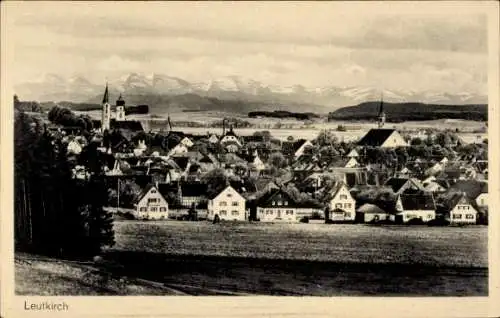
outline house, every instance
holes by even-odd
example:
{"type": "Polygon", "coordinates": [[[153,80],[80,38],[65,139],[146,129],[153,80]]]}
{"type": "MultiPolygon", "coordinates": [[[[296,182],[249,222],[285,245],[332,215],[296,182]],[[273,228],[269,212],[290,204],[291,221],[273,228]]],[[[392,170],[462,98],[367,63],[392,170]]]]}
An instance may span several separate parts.
{"type": "Polygon", "coordinates": [[[356,211],[356,220],[363,223],[369,223],[383,221],[388,220],[390,216],[389,213],[386,212],[376,205],[368,203],[366,203],[359,207],[356,211]]]}
{"type": "Polygon", "coordinates": [[[170,148],[168,152],[168,156],[178,155],[179,154],[186,153],[188,152],[188,148],[185,144],[180,141],[179,142],[170,148]]]}
{"type": "Polygon", "coordinates": [[[142,156],[147,149],[147,147],[144,140],[139,140],[137,145],[134,149],[133,152],[135,156],[142,156]]]}
{"type": "Polygon", "coordinates": [[[423,183],[424,189],[427,192],[439,193],[444,192],[447,190],[446,183],[445,181],[436,179],[425,183],[423,183]]]}
{"type": "Polygon", "coordinates": [[[314,213],[322,214],[323,212],[321,208],[315,204],[298,202],[282,189],[271,189],[271,191],[267,192],[257,200],[256,206],[257,218],[262,222],[298,222],[305,217],[309,218],[313,216],[314,213]]]}
{"type": "Polygon", "coordinates": [[[478,207],[483,208],[488,207],[488,183],[483,181],[471,180],[459,180],[450,187],[449,191],[454,192],[465,193],[469,199],[474,200],[478,207]]]}
{"type": "Polygon", "coordinates": [[[409,146],[405,139],[394,129],[378,128],[376,129],[370,129],[367,134],[362,137],[357,143],[359,146],[368,147],[395,148],[400,147],[405,147],[409,146]]]}
{"type": "Polygon", "coordinates": [[[244,197],[240,194],[231,186],[227,186],[225,189],[209,198],[207,207],[208,211],[207,218],[209,220],[219,219],[220,220],[230,220],[245,221],[247,218],[245,205],[246,201],[244,197]]]}
{"type": "Polygon", "coordinates": [[[341,182],[337,182],[331,189],[327,190],[326,202],[330,210],[329,218],[333,221],[354,221],[355,217],[355,208],[356,202],[345,183],[341,182]]]}
{"type": "Polygon", "coordinates": [[[192,183],[181,183],[180,188],[179,197],[181,206],[190,207],[194,204],[195,205],[208,201],[206,195],[208,187],[205,183],[194,182],[192,183]]]}
{"type": "Polygon", "coordinates": [[[220,144],[224,146],[228,152],[235,152],[239,150],[242,146],[242,144],[237,135],[234,133],[232,125],[229,130],[223,134],[223,135],[220,140],[220,144]]]}
{"type": "Polygon", "coordinates": [[[74,140],[69,141],[69,142],[67,146],[67,153],[77,155],[81,153],[83,149],[83,146],[79,139],[75,138],[72,139],[74,140]]]}
{"type": "Polygon", "coordinates": [[[443,205],[444,205],[445,218],[452,224],[476,224],[478,216],[477,206],[474,201],[469,198],[466,193],[454,193],[446,197],[443,205]]]}
{"type": "Polygon", "coordinates": [[[346,157],[349,158],[358,158],[360,156],[357,150],[356,149],[352,149],[347,155],[346,157]]]}
{"type": "Polygon", "coordinates": [[[391,188],[395,194],[400,194],[407,190],[407,189],[418,190],[422,190],[424,189],[422,185],[418,179],[414,178],[399,178],[393,177],[391,178],[390,178],[385,182],[385,186],[387,186],[391,188]]]}
{"type": "Polygon", "coordinates": [[[307,147],[312,147],[313,145],[309,140],[303,139],[298,139],[300,140],[292,141],[287,141],[282,143],[282,150],[284,155],[287,156],[298,158],[303,155],[304,152],[307,147]]]}
{"type": "Polygon", "coordinates": [[[216,134],[211,134],[208,139],[209,142],[213,144],[218,143],[219,141],[219,139],[216,134]]]}
{"type": "Polygon", "coordinates": [[[158,190],[156,186],[150,184],[145,188],[139,196],[136,205],[135,203],[136,210],[135,214],[138,219],[152,219],[156,220],[161,219],[168,219],[168,204],[166,200],[163,196],[158,190]]]}
{"type": "Polygon", "coordinates": [[[191,139],[186,136],[185,136],[181,139],[180,143],[184,145],[188,148],[191,148],[194,144],[194,143],[191,139]]]}
{"type": "Polygon", "coordinates": [[[266,167],[264,163],[259,156],[258,151],[256,150],[254,150],[253,154],[245,156],[246,161],[248,162],[251,167],[258,171],[261,171],[266,169],[266,167]]]}
{"type": "Polygon", "coordinates": [[[395,207],[395,213],[390,215],[390,220],[396,223],[407,223],[414,219],[418,219],[424,222],[428,222],[436,218],[436,207],[433,195],[432,194],[418,191],[407,191],[404,193],[397,196],[395,207]]]}

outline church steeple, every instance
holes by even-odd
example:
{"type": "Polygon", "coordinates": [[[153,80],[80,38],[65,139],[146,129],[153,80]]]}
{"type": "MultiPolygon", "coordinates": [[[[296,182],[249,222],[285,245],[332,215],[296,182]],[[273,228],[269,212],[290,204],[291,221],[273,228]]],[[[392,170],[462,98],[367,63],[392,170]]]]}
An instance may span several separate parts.
{"type": "Polygon", "coordinates": [[[110,103],[109,102],[109,96],[108,87],[108,83],[106,83],[105,91],[104,94],[102,104],[110,103]]]}
{"type": "Polygon", "coordinates": [[[111,107],[109,103],[109,96],[108,83],[106,83],[106,86],[103,98],[102,105],[102,113],[101,128],[102,132],[103,132],[110,129],[111,109],[111,107]]]}
{"type": "Polygon", "coordinates": [[[386,120],[386,116],[384,112],[383,103],[383,93],[382,91],[380,104],[379,108],[378,121],[378,128],[382,128],[384,125],[386,120]]]}

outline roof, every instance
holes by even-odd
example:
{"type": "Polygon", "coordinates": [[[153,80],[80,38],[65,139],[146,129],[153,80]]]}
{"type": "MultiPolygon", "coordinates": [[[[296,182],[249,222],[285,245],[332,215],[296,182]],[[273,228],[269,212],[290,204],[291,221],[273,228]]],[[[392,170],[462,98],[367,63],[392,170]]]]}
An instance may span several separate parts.
{"type": "Polygon", "coordinates": [[[400,178],[392,177],[385,182],[385,185],[391,187],[392,191],[396,193],[411,179],[407,178],[400,178]]]}
{"type": "Polygon", "coordinates": [[[404,210],[435,210],[436,208],[434,200],[432,194],[424,193],[417,193],[413,194],[405,193],[400,195],[402,205],[404,210]]]}
{"type": "Polygon", "coordinates": [[[395,129],[371,129],[362,139],[358,141],[358,145],[365,146],[369,146],[376,147],[380,146],[389,138],[392,133],[396,131],[395,129]]]}
{"type": "Polygon", "coordinates": [[[128,120],[124,121],[116,121],[115,119],[111,119],[110,122],[110,127],[113,129],[120,129],[134,131],[144,131],[142,124],[140,121],[132,121],[128,120]]]}
{"type": "Polygon", "coordinates": [[[289,194],[284,191],[280,189],[272,189],[266,193],[257,200],[257,206],[260,207],[274,207],[273,202],[282,202],[286,201],[289,203],[285,206],[292,207],[298,207],[303,206],[300,204],[292,198],[289,194]]]}
{"type": "Polygon", "coordinates": [[[204,196],[207,192],[208,187],[207,184],[203,183],[181,183],[181,187],[182,195],[187,197],[191,197],[204,196]]]}
{"type": "Polygon", "coordinates": [[[290,141],[286,141],[282,143],[282,150],[284,154],[288,155],[292,155],[295,154],[304,144],[309,140],[303,139],[299,139],[299,140],[288,142],[290,141]]]}
{"type": "Polygon", "coordinates": [[[386,213],[386,212],[376,205],[368,203],[364,204],[357,209],[357,212],[371,214],[382,214],[386,213]]]}
{"type": "Polygon", "coordinates": [[[185,170],[186,169],[189,162],[190,158],[186,157],[171,157],[171,159],[181,170],[185,170]]]}
{"type": "Polygon", "coordinates": [[[461,192],[465,192],[468,197],[472,199],[476,199],[480,194],[484,193],[488,193],[488,184],[489,183],[480,181],[474,180],[458,180],[456,183],[451,186],[449,190],[452,191],[461,192]]]}
{"type": "Polygon", "coordinates": [[[155,187],[151,182],[144,187],[137,198],[137,201],[135,202],[139,202],[152,188],[156,188],[155,187]]]}

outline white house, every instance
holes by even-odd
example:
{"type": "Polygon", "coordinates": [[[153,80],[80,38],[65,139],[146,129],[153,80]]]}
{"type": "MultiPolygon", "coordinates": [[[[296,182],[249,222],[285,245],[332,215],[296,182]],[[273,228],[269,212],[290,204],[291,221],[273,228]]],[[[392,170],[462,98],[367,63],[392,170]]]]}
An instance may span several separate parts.
{"type": "Polygon", "coordinates": [[[230,143],[231,144],[235,144],[239,147],[242,147],[242,143],[241,142],[234,132],[232,127],[230,127],[229,131],[228,131],[221,137],[220,142],[222,144],[230,143]]]}
{"type": "Polygon", "coordinates": [[[397,196],[395,208],[396,212],[397,213],[390,215],[390,219],[398,223],[407,223],[411,220],[415,219],[419,219],[424,222],[428,222],[436,218],[436,207],[433,195],[424,192],[422,193],[401,194],[397,196]]]}
{"type": "Polygon", "coordinates": [[[477,211],[470,200],[464,192],[462,195],[458,194],[453,197],[450,202],[449,218],[450,224],[475,224],[477,219],[477,211]]]}
{"type": "Polygon", "coordinates": [[[219,193],[208,200],[208,210],[207,219],[210,220],[218,219],[221,220],[234,220],[243,221],[247,219],[246,213],[245,198],[238,193],[233,187],[227,186],[224,190],[219,193]]]}
{"type": "Polygon", "coordinates": [[[187,153],[188,151],[188,147],[184,144],[181,142],[180,142],[168,151],[168,156],[172,156],[178,154],[187,153]]]}
{"type": "Polygon", "coordinates": [[[352,168],[359,167],[359,163],[356,159],[355,157],[350,157],[352,158],[348,158],[350,159],[345,163],[344,168],[352,168]]]}
{"type": "Polygon", "coordinates": [[[83,147],[81,143],[80,144],[80,139],[76,138],[68,142],[67,149],[68,154],[73,154],[77,155],[81,153],[83,149],[83,147]]]}
{"type": "Polygon", "coordinates": [[[262,222],[298,222],[305,217],[311,218],[314,213],[323,213],[322,209],[312,204],[302,203],[297,202],[287,193],[280,189],[272,189],[257,200],[257,218],[262,222]]]}
{"type": "Polygon", "coordinates": [[[356,202],[349,191],[345,183],[340,182],[331,189],[329,195],[327,196],[328,200],[328,204],[330,209],[330,219],[334,221],[351,221],[355,219],[355,208],[356,202]]]}
{"type": "Polygon", "coordinates": [[[211,134],[208,139],[209,142],[212,143],[218,143],[219,141],[219,137],[218,139],[217,135],[213,134],[211,134]]]}
{"type": "Polygon", "coordinates": [[[183,137],[180,142],[181,143],[187,147],[187,148],[191,148],[194,144],[192,140],[191,139],[187,137],[183,137]]]}
{"type": "Polygon", "coordinates": [[[359,154],[357,150],[356,149],[352,149],[347,155],[348,158],[358,158],[359,156],[359,154]]]}
{"type": "Polygon", "coordinates": [[[379,129],[372,129],[364,136],[359,140],[358,144],[359,146],[370,147],[393,148],[401,147],[405,147],[409,146],[403,137],[394,129],[377,128],[379,129]]]}
{"type": "Polygon", "coordinates": [[[161,219],[168,219],[168,203],[162,195],[154,185],[148,185],[144,190],[140,196],[136,204],[136,217],[140,219],[152,219],[156,220],[161,219]]]}

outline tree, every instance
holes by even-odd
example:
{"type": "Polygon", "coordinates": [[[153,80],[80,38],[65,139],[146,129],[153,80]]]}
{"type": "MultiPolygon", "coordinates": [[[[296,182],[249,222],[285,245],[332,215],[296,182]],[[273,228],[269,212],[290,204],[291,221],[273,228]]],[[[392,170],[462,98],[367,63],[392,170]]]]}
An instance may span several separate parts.
{"type": "Polygon", "coordinates": [[[283,154],[279,152],[275,152],[270,155],[268,159],[269,164],[278,169],[286,167],[287,163],[286,164],[286,159],[283,155],[283,154]]]}
{"type": "Polygon", "coordinates": [[[206,174],[202,177],[202,181],[206,183],[207,185],[207,195],[209,196],[214,195],[218,193],[224,189],[228,184],[229,180],[224,170],[219,168],[217,168],[212,170],[206,174]]]}

